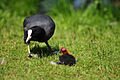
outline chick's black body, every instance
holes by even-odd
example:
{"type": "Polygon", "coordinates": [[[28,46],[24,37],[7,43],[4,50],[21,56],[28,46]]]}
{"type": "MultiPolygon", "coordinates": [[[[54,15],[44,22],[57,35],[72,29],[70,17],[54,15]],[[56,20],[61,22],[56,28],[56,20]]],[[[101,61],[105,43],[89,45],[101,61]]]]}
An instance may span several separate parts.
{"type": "Polygon", "coordinates": [[[46,42],[51,38],[54,32],[55,28],[55,24],[51,18],[51,17],[48,16],[43,14],[38,14],[28,17],[25,19],[23,24],[24,28],[24,41],[26,44],[26,40],[28,35],[28,30],[31,29],[32,31],[32,36],[31,34],[32,37],[30,41],[28,42],[32,41],[45,42],[46,42]]]}
{"type": "Polygon", "coordinates": [[[67,53],[68,54],[66,54],[59,56],[59,64],[63,64],[71,66],[74,64],[76,64],[76,62],[75,57],[67,53]]]}

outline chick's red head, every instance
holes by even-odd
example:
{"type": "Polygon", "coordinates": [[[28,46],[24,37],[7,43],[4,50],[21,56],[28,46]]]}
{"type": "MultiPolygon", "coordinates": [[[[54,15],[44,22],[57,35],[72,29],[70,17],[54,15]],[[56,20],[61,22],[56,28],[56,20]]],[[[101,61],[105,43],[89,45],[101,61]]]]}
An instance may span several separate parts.
{"type": "Polygon", "coordinates": [[[60,47],[61,51],[63,52],[67,51],[64,47],[60,47]]]}
{"type": "Polygon", "coordinates": [[[62,47],[60,47],[62,53],[64,54],[68,53],[66,48],[62,47]]]}

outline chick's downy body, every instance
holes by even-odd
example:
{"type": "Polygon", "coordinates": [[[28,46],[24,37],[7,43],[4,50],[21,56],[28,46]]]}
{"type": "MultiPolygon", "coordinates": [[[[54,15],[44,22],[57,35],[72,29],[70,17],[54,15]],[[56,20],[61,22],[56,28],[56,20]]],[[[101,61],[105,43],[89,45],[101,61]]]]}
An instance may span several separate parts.
{"type": "Polygon", "coordinates": [[[62,47],[61,50],[62,53],[60,57],[59,55],[59,64],[63,64],[71,66],[74,64],[76,64],[76,60],[74,56],[69,53],[69,51],[66,51],[68,50],[62,47]]]}
{"type": "Polygon", "coordinates": [[[72,65],[76,63],[75,57],[69,54],[63,54],[65,55],[59,56],[59,61],[63,64],[72,66],[70,65],[72,65]]]}

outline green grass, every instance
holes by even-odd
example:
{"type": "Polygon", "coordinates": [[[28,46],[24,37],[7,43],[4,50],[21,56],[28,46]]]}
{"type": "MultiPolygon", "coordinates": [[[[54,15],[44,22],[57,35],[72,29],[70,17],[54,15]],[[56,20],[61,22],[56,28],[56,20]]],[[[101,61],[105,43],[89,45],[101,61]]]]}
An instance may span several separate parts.
{"type": "Polygon", "coordinates": [[[51,45],[53,49],[58,50],[59,47],[64,47],[68,49],[76,58],[79,61],[73,66],[57,65],[55,66],[50,64],[51,60],[57,62],[58,60],[59,55],[54,55],[50,53],[48,49],[44,43],[31,42],[30,48],[31,46],[32,53],[41,53],[41,57],[39,58],[29,58],[27,55],[27,47],[24,43],[23,38],[23,21],[25,17],[19,15],[8,10],[2,11],[4,10],[0,10],[1,19],[0,22],[0,63],[4,57],[5,58],[5,62],[4,64],[0,64],[0,80],[53,80],[104,80],[119,80],[120,78],[120,24],[118,21],[112,20],[108,18],[104,18],[98,15],[96,15],[92,17],[87,17],[90,15],[86,14],[82,14],[81,12],[73,12],[69,15],[67,16],[62,13],[59,14],[55,16],[51,15],[56,24],[56,28],[54,36],[49,40],[49,44],[51,45]]]}

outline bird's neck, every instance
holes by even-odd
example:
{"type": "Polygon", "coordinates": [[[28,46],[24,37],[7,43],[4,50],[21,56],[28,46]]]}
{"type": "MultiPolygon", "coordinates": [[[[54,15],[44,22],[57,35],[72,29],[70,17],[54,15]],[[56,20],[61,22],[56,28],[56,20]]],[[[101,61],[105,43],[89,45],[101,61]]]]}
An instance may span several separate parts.
{"type": "Polygon", "coordinates": [[[62,52],[62,54],[60,55],[69,54],[69,51],[65,51],[67,52],[62,52]]]}

